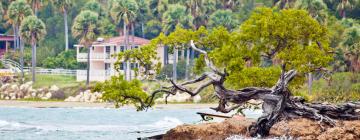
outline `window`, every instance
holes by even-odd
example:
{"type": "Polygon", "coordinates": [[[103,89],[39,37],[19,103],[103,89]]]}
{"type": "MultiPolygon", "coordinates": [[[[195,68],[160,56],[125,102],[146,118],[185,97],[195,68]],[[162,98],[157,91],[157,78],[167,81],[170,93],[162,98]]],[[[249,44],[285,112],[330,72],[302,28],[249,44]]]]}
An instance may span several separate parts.
{"type": "Polygon", "coordinates": [[[126,63],[122,62],[120,64],[120,70],[124,70],[124,66],[125,64],[126,63]]]}
{"type": "Polygon", "coordinates": [[[139,48],[139,46],[133,46],[134,50],[135,49],[139,48]]]}
{"type": "Polygon", "coordinates": [[[125,48],[125,46],[120,46],[120,51],[123,52],[124,52],[125,48]]]}
{"type": "Polygon", "coordinates": [[[116,54],[117,50],[117,46],[114,46],[114,51],[116,54]]]}
{"type": "Polygon", "coordinates": [[[110,68],[110,63],[105,63],[105,70],[109,70],[110,68]]]}
{"type": "Polygon", "coordinates": [[[110,53],[110,46],[106,46],[106,53],[110,53]]]}

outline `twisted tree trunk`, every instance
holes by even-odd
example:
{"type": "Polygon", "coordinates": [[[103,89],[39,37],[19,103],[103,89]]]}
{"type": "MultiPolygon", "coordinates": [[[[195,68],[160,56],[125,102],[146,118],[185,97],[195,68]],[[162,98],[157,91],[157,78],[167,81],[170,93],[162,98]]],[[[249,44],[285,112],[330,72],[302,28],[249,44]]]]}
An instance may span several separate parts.
{"type": "Polygon", "coordinates": [[[271,128],[274,124],[283,119],[289,119],[301,117],[312,119],[318,121],[327,125],[334,126],[337,120],[360,120],[360,102],[350,102],[338,105],[315,103],[306,103],[302,97],[293,96],[288,88],[288,85],[297,73],[296,70],[290,70],[285,73],[285,65],[283,65],[281,75],[277,83],[271,88],[253,87],[249,87],[238,90],[233,90],[225,88],[224,84],[225,80],[228,75],[225,69],[222,71],[215,67],[205,51],[196,48],[193,42],[191,42],[192,49],[201,53],[204,54],[206,64],[211,70],[211,72],[206,72],[201,76],[193,80],[187,81],[179,84],[171,80],[172,86],[157,90],[144,102],[139,100],[144,108],[150,107],[150,105],[153,101],[155,94],[162,92],[168,94],[168,96],[175,95],[178,91],[187,93],[194,96],[201,92],[204,88],[212,85],[215,91],[215,95],[219,99],[219,103],[217,107],[211,109],[224,113],[228,113],[235,109],[239,108],[250,100],[259,100],[263,102],[262,105],[263,115],[258,118],[257,122],[251,125],[248,130],[252,137],[261,136],[263,137],[268,135],[271,128]],[[186,85],[197,83],[201,81],[205,81],[194,90],[190,90],[186,85]],[[234,104],[230,107],[229,103],[234,104]]]}

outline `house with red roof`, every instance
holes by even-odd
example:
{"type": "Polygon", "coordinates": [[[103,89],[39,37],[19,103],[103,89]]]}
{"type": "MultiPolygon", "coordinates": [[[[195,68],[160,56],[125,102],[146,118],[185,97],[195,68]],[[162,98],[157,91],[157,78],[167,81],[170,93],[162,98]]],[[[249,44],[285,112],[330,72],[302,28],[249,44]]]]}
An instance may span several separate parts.
{"type": "MultiPolygon", "coordinates": [[[[125,45],[125,36],[118,36],[116,37],[108,38],[106,39],[100,38],[95,42],[93,44],[90,48],[90,81],[104,81],[111,78],[111,76],[120,74],[115,70],[114,65],[117,60],[116,55],[117,54],[126,50],[125,45]]],[[[137,49],[151,42],[149,40],[134,36],[129,36],[129,48],[133,49],[137,49]]],[[[87,48],[82,45],[75,45],[77,52],[77,61],[86,63],[88,57],[87,48]]],[[[127,68],[128,72],[127,77],[131,77],[130,79],[139,77],[135,77],[135,71],[132,69],[140,67],[138,63],[130,63],[131,70],[127,68]]],[[[77,81],[82,81],[86,80],[86,76],[87,72],[86,70],[77,70],[77,81]]],[[[164,61],[164,48],[159,46],[157,50],[159,60],[153,60],[156,61],[160,61],[162,64],[164,61]]],[[[120,73],[125,74],[124,68],[126,65],[123,61],[120,67],[120,73]]]]}

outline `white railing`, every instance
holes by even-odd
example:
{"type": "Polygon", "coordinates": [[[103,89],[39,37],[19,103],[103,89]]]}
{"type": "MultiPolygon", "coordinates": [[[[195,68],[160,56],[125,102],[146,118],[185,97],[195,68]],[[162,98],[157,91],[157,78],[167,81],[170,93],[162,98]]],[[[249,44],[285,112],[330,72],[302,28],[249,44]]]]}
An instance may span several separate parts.
{"type": "Polygon", "coordinates": [[[87,59],[88,58],[88,54],[86,53],[78,53],[77,55],[77,59],[87,59]]]}
{"type": "MultiPolygon", "coordinates": [[[[104,81],[111,78],[111,76],[116,75],[114,70],[90,70],[90,75],[89,73],[90,79],[90,81],[104,81]]],[[[76,73],[77,81],[82,81],[86,80],[87,72],[87,70],[77,70],[76,73]]]]}
{"type": "Polygon", "coordinates": [[[91,53],[90,56],[91,59],[104,59],[105,57],[104,53],[91,53]]]}
{"type": "Polygon", "coordinates": [[[77,72],[76,70],[60,69],[36,69],[36,73],[40,74],[55,75],[63,75],[76,76],[77,72]]]}
{"type": "MultiPolygon", "coordinates": [[[[106,58],[105,54],[103,53],[91,53],[90,56],[91,59],[102,59],[106,58]]],[[[77,55],[77,59],[87,59],[88,58],[88,54],[86,53],[78,53],[77,55]]]]}

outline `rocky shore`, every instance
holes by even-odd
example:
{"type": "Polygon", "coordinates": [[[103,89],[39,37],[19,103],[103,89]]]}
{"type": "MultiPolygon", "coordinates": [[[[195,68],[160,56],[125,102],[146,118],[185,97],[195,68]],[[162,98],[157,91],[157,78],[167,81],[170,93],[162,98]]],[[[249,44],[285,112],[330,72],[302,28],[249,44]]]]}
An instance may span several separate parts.
{"type": "Polygon", "coordinates": [[[64,94],[58,87],[54,85],[49,88],[44,88],[34,89],[33,87],[33,83],[31,82],[27,82],[23,84],[14,83],[10,83],[2,84],[0,87],[0,99],[7,100],[27,99],[30,98],[38,98],[43,100],[54,99],[62,99],[64,98],[64,94]]]}
{"type": "MultiPolygon", "coordinates": [[[[360,120],[354,121],[338,121],[337,126],[335,127],[331,127],[308,119],[300,118],[295,120],[282,121],[274,125],[271,130],[269,138],[292,138],[304,140],[356,140],[360,139],[360,120]]],[[[192,125],[182,125],[168,131],[163,137],[164,140],[193,140],[191,139],[205,140],[209,139],[216,140],[222,140],[226,139],[235,135],[239,135],[245,138],[250,138],[247,132],[247,128],[256,120],[251,119],[239,118],[232,118],[218,123],[208,123],[192,125]]]]}

